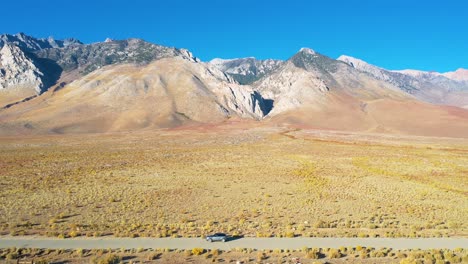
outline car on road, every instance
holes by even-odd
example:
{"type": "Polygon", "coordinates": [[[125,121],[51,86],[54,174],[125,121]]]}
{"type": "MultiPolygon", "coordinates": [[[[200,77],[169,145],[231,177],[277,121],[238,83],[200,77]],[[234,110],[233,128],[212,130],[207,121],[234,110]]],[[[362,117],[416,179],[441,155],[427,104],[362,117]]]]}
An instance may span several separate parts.
{"type": "Polygon", "coordinates": [[[208,235],[206,238],[207,241],[210,242],[219,241],[226,242],[228,238],[228,235],[227,235],[223,233],[216,233],[212,235],[208,235]]]}

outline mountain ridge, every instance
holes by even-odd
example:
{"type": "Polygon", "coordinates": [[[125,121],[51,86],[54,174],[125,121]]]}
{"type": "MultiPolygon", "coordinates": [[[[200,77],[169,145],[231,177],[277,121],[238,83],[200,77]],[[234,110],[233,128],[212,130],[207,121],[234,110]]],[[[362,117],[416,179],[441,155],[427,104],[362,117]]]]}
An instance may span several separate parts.
{"type": "MultiPolygon", "coordinates": [[[[162,46],[139,39],[116,40],[108,39],[103,42],[83,44],[78,41],[41,40],[36,43],[50,43],[42,46],[34,44],[34,38],[21,35],[12,41],[1,45],[16,48],[18,55],[0,55],[0,83],[5,83],[6,76],[14,81],[25,79],[32,71],[41,83],[32,77],[24,88],[25,93],[19,93],[10,85],[5,85],[0,91],[0,103],[6,106],[0,112],[0,134],[17,133],[72,133],[105,132],[174,127],[189,124],[221,123],[232,118],[243,120],[264,120],[264,124],[311,127],[325,129],[387,133],[404,133],[437,136],[468,136],[468,111],[461,108],[451,109],[449,105],[468,108],[468,82],[450,79],[442,74],[412,71],[390,71],[348,56],[342,56],[336,60],[308,48],[302,48],[287,60],[258,60],[253,57],[226,60],[217,58],[205,63],[197,58],[188,50],[162,46]],[[16,59],[28,67],[16,72],[9,67],[2,66],[2,60],[10,61],[16,59]],[[404,121],[402,109],[413,111],[410,122],[404,121]]],[[[457,74],[458,79],[463,79],[464,73],[461,69],[457,74]]]]}

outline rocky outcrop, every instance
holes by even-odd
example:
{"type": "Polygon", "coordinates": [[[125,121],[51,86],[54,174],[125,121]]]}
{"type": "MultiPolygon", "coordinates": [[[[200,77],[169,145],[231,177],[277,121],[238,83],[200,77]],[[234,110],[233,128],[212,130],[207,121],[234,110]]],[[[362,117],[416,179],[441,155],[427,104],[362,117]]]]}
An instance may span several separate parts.
{"type": "Polygon", "coordinates": [[[0,89],[10,89],[18,87],[24,88],[24,87],[32,89],[38,94],[42,92],[45,86],[44,83],[44,73],[36,66],[34,61],[24,52],[19,47],[6,43],[0,51],[0,89]]]}
{"type": "Polygon", "coordinates": [[[108,65],[126,63],[147,64],[155,60],[171,57],[180,56],[190,61],[199,61],[188,50],[172,48],[153,44],[139,39],[130,39],[126,40],[115,40],[85,45],[72,45],[61,48],[43,49],[36,52],[38,57],[54,61],[66,72],[76,70],[83,76],[95,70],[108,65]]]}
{"type": "Polygon", "coordinates": [[[283,61],[270,59],[264,60],[258,60],[252,57],[249,58],[233,59],[226,60],[217,58],[210,61],[209,64],[224,72],[229,75],[240,84],[250,84],[272,73],[277,69],[284,63],[283,61]]]}
{"type": "Polygon", "coordinates": [[[326,97],[325,93],[327,93],[329,89],[323,80],[319,78],[313,73],[301,68],[296,67],[292,62],[288,62],[283,67],[273,74],[260,80],[254,87],[261,93],[263,98],[271,100],[272,104],[272,109],[268,116],[273,116],[281,113],[299,108],[307,104],[318,106],[326,97]]]}
{"type": "Polygon", "coordinates": [[[72,38],[67,39],[63,40],[56,40],[52,37],[46,38],[40,38],[40,39],[29,36],[23,33],[19,33],[14,35],[6,34],[0,35],[0,48],[7,44],[7,43],[12,44],[21,48],[25,51],[32,52],[44,49],[51,48],[61,48],[66,47],[72,45],[78,45],[83,44],[79,40],[72,38]]]}

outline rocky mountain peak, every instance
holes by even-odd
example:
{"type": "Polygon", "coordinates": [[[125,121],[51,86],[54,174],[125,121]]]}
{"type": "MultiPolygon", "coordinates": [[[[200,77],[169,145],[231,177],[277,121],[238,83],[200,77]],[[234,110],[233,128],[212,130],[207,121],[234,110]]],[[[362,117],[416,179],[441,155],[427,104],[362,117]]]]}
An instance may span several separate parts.
{"type": "Polygon", "coordinates": [[[186,49],[179,49],[180,54],[181,52],[182,57],[190,61],[195,62],[200,62],[200,59],[199,59],[192,54],[193,53],[186,49]]]}
{"type": "Polygon", "coordinates": [[[316,53],[315,51],[309,48],[305,47],[302,48],[298,51],[301,53],[303,53],[311,55],[315,55],[316,53]]]}
{"type": "Polygon", "coordinates": [[[288,60],[291,64],[292,62],[296,67],[315,72],[325,74],[329,72],[336,72],[338,65],[337,67],[338,62],[335,60],[323,55],[308,48],[301,48],[300,51],[288,60]]]}

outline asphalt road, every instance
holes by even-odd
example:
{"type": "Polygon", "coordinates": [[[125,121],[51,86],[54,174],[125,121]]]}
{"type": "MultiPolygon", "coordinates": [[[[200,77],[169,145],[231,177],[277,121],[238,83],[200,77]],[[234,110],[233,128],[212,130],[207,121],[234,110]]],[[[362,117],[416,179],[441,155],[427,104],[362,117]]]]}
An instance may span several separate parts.
{"type": "Polygon", "coordinates": [[[299,249],[305,246],[310,248],[314,247],[331,248],[338,248],[342,246],[361,246],[379,248],[383,247],[397,249],[421,249],[444,248],[450,249],[459,248],[468,248],[468,238],[423,238],[417,239],[395,238],[242,238],[224,242],[215,242],[211,243],[199,238],[113,238],[115,237],[61,239],[38,237],[15,237],[5,236],[0,238],[0,248],[8,248],[12,247],[23,248],[75,249],[106,249],[111,248],[116,249],[158,248],[181,249],[191,249],[197,247],[208,249],[215,248],[226,250],[237,248],[268,249],[299,249]]]}

